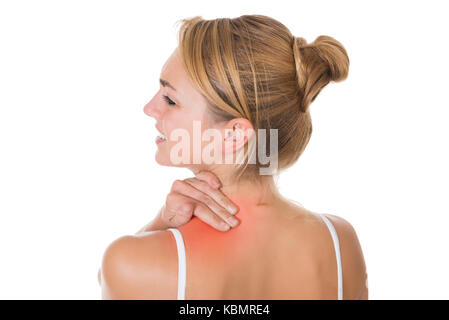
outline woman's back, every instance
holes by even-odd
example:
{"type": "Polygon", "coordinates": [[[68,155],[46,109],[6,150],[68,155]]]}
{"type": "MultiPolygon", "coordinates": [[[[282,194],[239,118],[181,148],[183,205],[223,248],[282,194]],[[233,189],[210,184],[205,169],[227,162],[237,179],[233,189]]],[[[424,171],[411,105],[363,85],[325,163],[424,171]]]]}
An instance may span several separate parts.
{"type": "MultiPolygon", "coordinates": [[[[303,208],[285,202],[274,206],[245,207],[240,203],[240,211],[237,215],[242,222],[238,227],[227,232],[221,232],[212,228],[197,218],[193,218],[190,222],[178,228],[180,234],[176,236],[177,230],[173,230],[173,243],[178,237],[178,250],[185,249],[185,299],[338,299],[338,262],[340,257],[349,259],[341,264],[346,267],[340,281],[347,278],[350,282],[345,286],[349,291],[344,293],[345,298],[353,299],[357,291],[357,281],[348,278],[361,277],[358,273],[365,272],[364,263],[354,275],[353,256],[362,253],[353,252],[354,243],[347,245],[348,235],[342,234],[343,248],[339,248],[340,242],[338,236],[332,237],[331,229],[335,226],[335,231],[345,232],[336,216],[326,215],[331,226],[327,226],[320,215],[309,212],[303,208]]],[[[183,292],[183,253],[178,251],[178,288],[181,300],[183,292]]],[[[363,257],[358,257],[359,265],[363,257]]]]}
{"type": "Polygon", "coordinates": [[[102,297],[106,299],[327,299],[338,299],[342,293],[344,299],[368,299],[366,266],[356,232],[346,220],[332,215],[320,215],[308,211],[287,201],[279,201],[269,204],[249,204],[233,199],[240,209],[236,215],[240,220],[240,225],[226,232],[218,231],[195,217],[179,228],[139,233],[134,236],[126,236],[116,240],[106,249],[102,264],[102,297]],[[341,288],[338,287],[340,269],[343,274],[340,278],[341,288]]]}

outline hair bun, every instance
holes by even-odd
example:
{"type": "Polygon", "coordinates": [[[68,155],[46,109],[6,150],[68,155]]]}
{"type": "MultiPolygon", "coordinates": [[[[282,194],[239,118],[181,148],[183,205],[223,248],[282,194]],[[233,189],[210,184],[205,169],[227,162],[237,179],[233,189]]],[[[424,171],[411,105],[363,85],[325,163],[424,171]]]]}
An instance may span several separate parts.
{"type": "Polygon", "coordinates": [[[345,49],[341,43],[329,36],[321,35],[315,39],[312,43],[308,44],[304,38],[300,37],[294,37],[293,50],[297,75],[297,79],[299,87],[303,92],[303,96],[301,108],[303,112],[307,111],[310,104],[321,90],[324,87],[331,81],[337,82],[347,79],[349,68],[349,58],[345,49]]]}
{"type": "Polygon", "coordinates": [[[327,62],[331,76],[331,80],[336,82],[344,80],[347,78],[349,69],[349,58],[345,49],[341,43],[333,38],[328,36],[322,35],[317,38],[314,42],[314,46],[316,49],[318,54],[321,58],[327,62]]]}

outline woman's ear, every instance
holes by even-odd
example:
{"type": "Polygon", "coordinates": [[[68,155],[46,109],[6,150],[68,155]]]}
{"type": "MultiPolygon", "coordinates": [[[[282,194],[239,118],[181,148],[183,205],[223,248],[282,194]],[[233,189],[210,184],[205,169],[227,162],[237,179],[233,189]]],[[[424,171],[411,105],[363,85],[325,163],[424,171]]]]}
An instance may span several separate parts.
{"type": "Polygon", "coordinates": [[[229,121],[228,121],[224,128],[223,143],[223,153],[225,154],[237,152],[241,148],[247,143],[254,133],[253,127],[250,121],[246,119],[242,118],[235,118],[229,121]]]}

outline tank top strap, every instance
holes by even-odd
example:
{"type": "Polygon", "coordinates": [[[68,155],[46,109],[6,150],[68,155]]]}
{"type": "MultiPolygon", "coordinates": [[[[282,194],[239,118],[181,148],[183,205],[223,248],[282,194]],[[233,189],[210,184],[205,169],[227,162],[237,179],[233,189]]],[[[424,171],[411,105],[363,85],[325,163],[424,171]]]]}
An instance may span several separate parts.
{"type": "Polygon", "coordinates": [[[327,217],[323,214],[319,214],[327,226],[331,234],[333,240],[336,256],[337,263],[338,285],[338,300],[343,300],[343,281],[342,272],[341,257],[339,241],[338,235],[333,225],[327,217]]]}
{"type": "Polygon", "coordinates": [[[178,273],[177,296],[177,300],[185,300],[186,275],[186,259],[185,248],[183,238],[181,233],[178,229],[174,228],[170,228],[166,230],[171,231],[176,241],[178,258],[178,273]]]}

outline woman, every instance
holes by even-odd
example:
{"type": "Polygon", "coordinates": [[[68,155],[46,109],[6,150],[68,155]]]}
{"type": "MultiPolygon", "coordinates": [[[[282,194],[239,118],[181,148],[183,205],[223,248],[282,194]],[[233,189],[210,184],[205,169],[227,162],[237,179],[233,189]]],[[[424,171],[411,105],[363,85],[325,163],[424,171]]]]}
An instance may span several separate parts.
{"type": "Polygon", "coordinates": [[[163,67],[160,78],[160,89],[143,110],[146,114],[156,119],[156,128],[162,134],[156,139],[157,147],[156,161],[161,165],[189,168],[196,177],[174,182],[165,204],[155,219],[133,236],[124,236],[111,243],[105,251],[99,276],[103,299],[368,299],[366,267],[357,235],[350,223],[336,215],[314,213],[284,198],[277,190],[273,176],[296,161],[308,143],[312,130],[309,107],[321,89],[331,81],[342,81],[348,76],[349,60],[346,51],[339,42],[329,36],[321,36],[308,45],[303,38],[293,36],[283,24],[271,18],[260,15],[245,15],[237,18],[205,20],[200,17],[182,20],[178,46],[163,67]],[[225,161],[230,155],[233,161],[225,161]]]}

